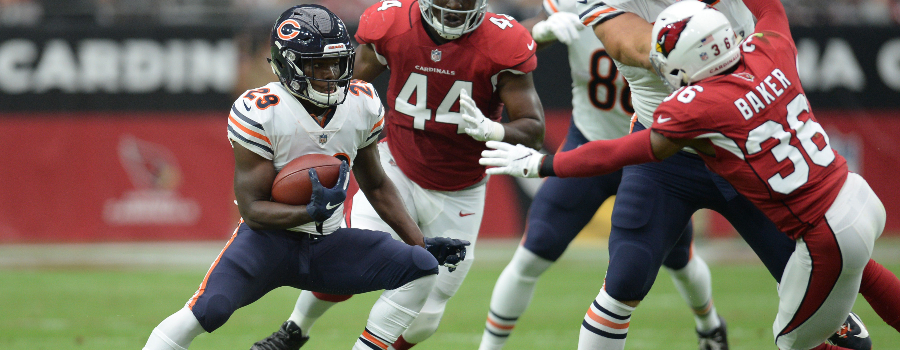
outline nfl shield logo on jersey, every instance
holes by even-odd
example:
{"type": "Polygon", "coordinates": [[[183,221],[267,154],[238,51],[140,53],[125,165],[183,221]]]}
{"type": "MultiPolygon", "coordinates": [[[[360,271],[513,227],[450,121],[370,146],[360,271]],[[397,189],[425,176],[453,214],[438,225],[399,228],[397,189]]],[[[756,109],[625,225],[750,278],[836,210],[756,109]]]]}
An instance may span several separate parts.
{"type": "Polygon", "coordinates": [[[436,49],[434,49],[431,53],[431,57],[432,61],[437,62],[439,62],[441,59],[442,52],[440,50],[436,49]]]}
{"type": "Polygon", "coordinates": [[[319,141],[320,145],[322,145],[326,144],[328,140],[328,135],[326,134],[321,134],[318,139],[318,143],[319,141]]]}

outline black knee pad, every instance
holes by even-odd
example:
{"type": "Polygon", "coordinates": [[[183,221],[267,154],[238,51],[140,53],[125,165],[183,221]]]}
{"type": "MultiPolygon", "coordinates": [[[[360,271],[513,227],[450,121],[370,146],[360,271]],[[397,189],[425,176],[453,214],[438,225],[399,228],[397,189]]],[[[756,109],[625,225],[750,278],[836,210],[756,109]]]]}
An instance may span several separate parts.
{"type": "Polygon", "coordinates": [[[607,294],[619,301],[641,300],[646,296],[655,280],[661,265],[660,259],[654,256],[648,248],[639,244],[625,243],[617,247],[614,251],[610,251],[610,262],[605,281],[607,294]]]}
{"type": "Polygon", "coordinates": [[[423,248],[416,246],[412,247],[410,255],[415,266],[423,272],[419,277],[438,273],[438,263],[436,259],[433,255],[423,248]]]}
{"type": "Polygon", "coordinates": [[[438,274],[438,264],[436,258],[430,253],[423,248],[418,246],[413,246],[408,250],[411,262],[404,267],[398,267],[397,274],[382,288],[390,290],[398,288],[410,282],[425,276],[434,275],[438,274]]]}
{"type": "Polygon", "coordinates": [[[212,332],[225,324],[235,310],[232,301],[222,294],[216,294],[218,295],[204,296],[202,302],[199,300],[191,309],[198,321],[205,331],[212,332]]]}

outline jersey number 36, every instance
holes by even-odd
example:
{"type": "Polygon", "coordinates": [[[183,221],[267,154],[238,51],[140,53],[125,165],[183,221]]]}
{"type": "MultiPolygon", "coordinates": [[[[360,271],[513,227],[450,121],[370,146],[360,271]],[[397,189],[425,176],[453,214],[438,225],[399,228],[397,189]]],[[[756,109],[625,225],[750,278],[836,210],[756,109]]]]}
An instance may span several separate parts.
{"type": "MultiPolygon", "coordinates": [[[[798,147],[790,143],[792,136],[779,122],[769,120],[750,131],[747,137],[746,145],[748,156],[762,151],[762,143],[772,138],[779,142],[770,150],[778,162],[789,160],[793,165],[794,171],[787,176],[783,176],[777,173],[766,180],[773,190],[779,193],[788,194],[807,183],[809,176],[810,166],[798,147]]],[[[820,124],[810,118],[804,122],[799,119],[800,114],[809,113],[809,105],[805,95],[799,93],[787,106],[787,122],[789,127],[796,132],[796,136],[803,150],[814,164],[825,168],[835,160],[835,155],[829,143],[828,137],[820,124]],[[821,150],[813,139],[817,135],[821,135],[824,146],[821,150]]]]}

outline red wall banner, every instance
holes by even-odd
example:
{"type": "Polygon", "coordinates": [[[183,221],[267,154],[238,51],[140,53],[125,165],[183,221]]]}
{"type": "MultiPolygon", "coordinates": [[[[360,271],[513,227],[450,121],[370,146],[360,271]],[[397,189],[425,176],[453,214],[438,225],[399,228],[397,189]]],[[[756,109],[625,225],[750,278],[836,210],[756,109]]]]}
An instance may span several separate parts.
{"type": "MultiPolygon", "coordinates": [[[[0,126],[9,136],[0,139],[0,144],[6,151],[0,162],[0,243],[190,240],[225,240],[237,225],[239,218],[232,191],[233,157],[226,137],[225,118],[219,113],[87,113],[72,114],[0,114],[0,126]]],[[[900,132],[900,112],[873,113],[828,111],[815,114],[828,133],[833,147],[848,159],[851,169],[863,175],[884,203],[888,214],[886,234],[900,233],[900,186],[896,186],[894,172],[900,157],[893,147],[893,141],[900,132]]],[[[495,175],[489,180],[481,237],[518,237],[523,233],[529,196],[513,178],[495,175]]],[[[571,118],[568,110],[547,111],[546,150],[555,151],[563,141],[571,118]]],[[[732,235],[730,224],[713,215],[708,227],[712,236],[732,235]]]]}
{"type": "Polygon", "coordinates": [[[80,113],[76,115],[55,114],[51,116],[21,114],[0,116],[0,127],[8,133],[0,142],[0,146],[7,151],[0,159],[0,197],[0,243],[19,242],[61,242],[159,240],[195,240],[227,238],[239,220],[232,191],[233,158],[226,135],[224,114],[130,113],[126,116],[112,113],[80,113]]]}

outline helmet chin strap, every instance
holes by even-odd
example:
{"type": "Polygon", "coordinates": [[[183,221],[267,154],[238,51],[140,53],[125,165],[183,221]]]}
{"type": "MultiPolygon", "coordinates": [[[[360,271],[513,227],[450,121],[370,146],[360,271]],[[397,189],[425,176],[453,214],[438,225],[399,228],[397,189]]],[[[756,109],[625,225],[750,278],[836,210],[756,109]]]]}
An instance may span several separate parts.
{"type": "Polygon", "coordinates": [[[332,93],[322,93],[318,91],[313,88],[311,83],[307,78],[307,94],[308,98],[304,98],[317,106],[325,108],[333,106],[340,100],[343,94],[342,89],[336,89],[336,91],[332,93]]]}
{"type": "Polygon", "coordinates": [[[431,18],[432,26],[441,37],[448,40],[454,40],[462,36],[464,30],[466,25],[467,25],[468,19],[460,25],[456,27],[450,27],[445,25],[439,18],[432,16],[431,18]],[[444,32],[448,29],[459,33],[452,33],[444,32]],[[444,30],[437,29],[442,27],[444,30]]]}

